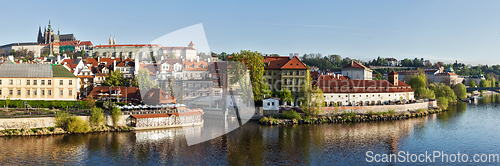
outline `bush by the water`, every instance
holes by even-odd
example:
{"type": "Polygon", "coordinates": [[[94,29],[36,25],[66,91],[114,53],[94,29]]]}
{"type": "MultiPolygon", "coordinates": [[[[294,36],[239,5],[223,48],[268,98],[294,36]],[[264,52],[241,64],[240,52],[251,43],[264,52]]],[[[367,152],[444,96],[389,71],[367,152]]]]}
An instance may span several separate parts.
{"type": "Polygon", "coordinates": [[[111,112],[112,116],[113,124],[115,127],[119,125],[118,124],[117,125],[119,118],[122,114],[121,110],[118,108],[114,107],[111,112]]]}
{"type": "Polygon", "coordinates": [[[295,112],[297,111],[289,110],[291,111],[283,111],[281,115],[281,118],[286,119],[295,119],[299,120],[302,119],[299,113],[295,112]]]}
{"type": "Polygon", "coordinates": [[[103,125],[104,121],[105,121],[104,116],[103,110],[100,108],[94,106],[94,107],[90,109],[90,123],[94,126],[99,126],[103,125]]]}
{"type": "Polygon", "coordinates": [[[56,126],[62,128],[67,131],[73,133],[86,133],[90,131],[89,123],[82,120],[82,119],[75,116],[69,116],[68,114],[64,113],[58,113],[56,116],[56,126]]]}

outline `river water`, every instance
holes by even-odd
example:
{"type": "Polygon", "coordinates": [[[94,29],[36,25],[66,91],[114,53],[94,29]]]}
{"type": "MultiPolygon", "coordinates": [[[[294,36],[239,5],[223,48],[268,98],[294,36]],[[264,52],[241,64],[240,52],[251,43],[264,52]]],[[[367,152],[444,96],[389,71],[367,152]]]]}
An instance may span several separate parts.
{"type": "MultiPolygon", "coordinates": [[[[482,99],[476,104],[461,103],[450,106],[451,110],[443,113],[405,120],[385,122],[334,124],[310,125],[266,126],[260,125],[255,122],[250,122],[227,134],[199,144],[188,146],[183,128],[116,133],[100,133],[73,135],[67,135],[24,137],[0,137],[0,165],[33,165],[37,164],[78,165],[128,165],[132,164],[159,165],[270,165],[318,165],[347,164],[351,165],[372,164],[366,161],[374,158],[367,157],[367,151],[373,152],[370,156],[377,154],[397,154],[402,152],[413,154],[424,154],[439,151],[443,154],[468,154],[468,161],[473,161],[473,154],[500,154],[500,96],[489,96],[482,99]]],[[[194,134],[208,130],[203,127],[193,127],[194,134]]],[[[439,164],[451,164],[442,162],[443,157],[433,160],[439,164]]],[[[395,163],[382,163],[382,165],[391,165],[395,163]]],[[[410,156],[407,160],[413,161],[410,156]]]]}

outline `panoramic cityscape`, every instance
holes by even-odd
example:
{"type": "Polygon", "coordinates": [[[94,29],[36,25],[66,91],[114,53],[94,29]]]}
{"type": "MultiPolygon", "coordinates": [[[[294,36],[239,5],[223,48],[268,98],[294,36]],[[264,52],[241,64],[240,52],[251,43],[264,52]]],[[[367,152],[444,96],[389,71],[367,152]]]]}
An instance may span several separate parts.
{"type": "MultiPolygon", "coordinates": [[[[56,14],[38,15],[32,10],[51,6],[38,1],[25,6],[27,12],[7,9],[13,16],[2,20],[14,23],[3,27],[0,42],[0,165],[277,165],[329,165],[458,164],[500,164],[500,150],[498,146],[500,106],[500,66],[497,59],[500,37],[495,18],[500,14],[493,6],[500,5],[497,1],[404,1],[317,2],[200,2],[194,6],[185,2],[160,2],[144,3],[91,2],[84,4],[65,2],[52,7],[61,8],[56,14]],[[88,16],[76,19],[69,13],[84,13],[88,16]],[[68,6],[80,6],[74,10],[68,6]],[[226,10],[217,11],[216,6],[226,10]]],[[[1,2],[5,6],[13,6],[12,2],[1,2]]]]}

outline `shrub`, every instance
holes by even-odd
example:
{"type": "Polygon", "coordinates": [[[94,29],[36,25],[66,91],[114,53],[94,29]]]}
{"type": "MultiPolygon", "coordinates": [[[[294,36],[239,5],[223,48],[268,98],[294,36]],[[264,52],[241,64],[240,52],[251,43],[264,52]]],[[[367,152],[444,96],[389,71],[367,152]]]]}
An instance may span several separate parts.
{"type": "Polygon", "coordinates": [[[298,120],[302,119],[299,113],[295,112],[297,111],[289,110],[291,111],[286,111],[282,112],[281,117],[281,118],[288,119],[298,119],[298,120]]]}
{"type": "Polygon", "coordinates": [[[448,107],[448,102],[449,102],[448,98],[444,97],[439,97],[437,103],[438,107],[444,110],[446,110],[448,107]]]}
{"type": "Polygon", "coordinates": [[[352,118],[356,116],[356,113],[352,111],[348,112],[345,112],[340,115],[348,117],[352,118]]]}
{"type": "Polygon", "coordinates": [[[56,126],[62,128],[67,131],[73,133],[85,133],[91,130],[90,129],[88,122],[84,122],[81,118],[77,118],[76,116],[70,116],[66,113],[62,113],[58,112],[56,115],[56,126]]]}
{"type": "Polygon", "coordinates": [[[267,117],[263,117],[258,121],[261,123],[267,123],[269,120],[269,118],[267,117]]]}
{"type": "Polygon", "coordinates": [[[99,126],[103,124],[105,120],[104,118],[104,114],[102,109],[94,106],[90,110],[90,124],[94,125],[95,126],[99,126]]]}
{"type": "Polygon", "coordinates": [[[121,110],[118,108],[114,107],[111,112],[112,116],[113,124],[115,127],[119,125],[118,124],[117,125],[119,118],[122,114],[121,110]]]}
{"type": "Polygon", "coordinates": [[[366,113],[368,117],[369,116],[375,115],[376,114],[372,111],[374,110],[370,110],[366,113]]]}
{"type": "Polygon", "coordinates": [[[389,115],[394,115],[395,114],[395,110],[393,109],[389,109],[388,112],[389,115]]]}
{"type": "Polygon", "coordinates": [[[81,118],[77,118],[76,116],[70,116],[72,117],[68,118],[68,122],[66,128],[67,131],[73,133],[86,133],[90,131],[90,128],[88,122],[84,122],[81,118]]]}

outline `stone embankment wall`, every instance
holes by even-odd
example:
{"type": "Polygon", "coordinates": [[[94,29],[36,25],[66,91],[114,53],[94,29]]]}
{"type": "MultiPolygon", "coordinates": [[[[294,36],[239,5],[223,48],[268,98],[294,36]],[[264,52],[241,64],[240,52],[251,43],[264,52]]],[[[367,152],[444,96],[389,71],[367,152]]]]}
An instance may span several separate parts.
{"type": "MultiPolygon", "coordinates": [[[[374,113],[379,112],[385,112],[392,109],[396,112],[413,111],[419,109],[424,109],[426,110],[430,108],[436,108],[437,106],[437,101],[428,101],[430,102],[415,103],[411,104],[399,105],[389,105],[367,106],[356,106],[334,107],[323,107],[323,115],[328,115],[337,113],[340,114],[345,112],[366,113],[369,111],[373,111],[374,113]]],[[[276,110],[266,110],[260,115],[267,116],[271,116],[279,114],[280,113],[276,110]]]]}
{"type": "Polygon", "coordinates": [[[354,112],[359,113],[366,113],[369,111],[373,111],[374,113],[379,112],[385,112],[389,110],[395,110],[395,112],[414,111],[414,110],[423,109],[428,110],[426,109],[437,107],[437,102],[435,101],[428,101],[430,102],[417,103],[401,105],[389,105],[367,106],[361,106],[339,107],[324,107],[323,112],[326,115],[334,113],[354,112]]]}
{"type": "MultiPolygon", "coordinates": [[[[54,117],[38,117],[36,118],[0,118],[0,130],[13,129],[21,129],[25,128],[27,129],[34,128],[38,128],[55,127],[55,123],[56,121],[54,117]]],[[[118,125],[119,126],[125,126],[127,122],[127,118],[131,115],[123,115],[119,118],[118,125]]],[[[111,126],[113,126],[112,117],[111,115],[105,115],[105,124],[111,126]]],[[[82,119],[85,121],[89,121],[89,116],[77,116],[77,117],[82,119]]]]}

